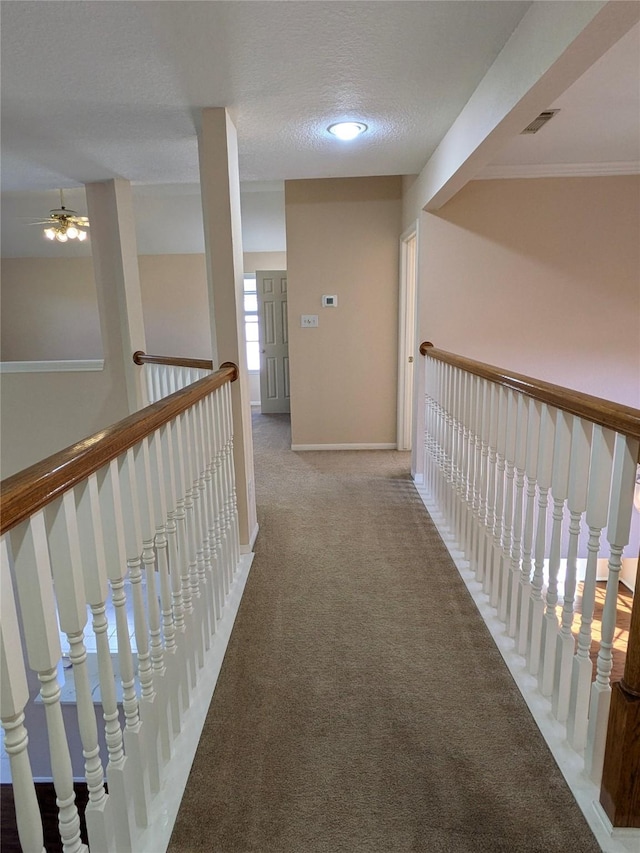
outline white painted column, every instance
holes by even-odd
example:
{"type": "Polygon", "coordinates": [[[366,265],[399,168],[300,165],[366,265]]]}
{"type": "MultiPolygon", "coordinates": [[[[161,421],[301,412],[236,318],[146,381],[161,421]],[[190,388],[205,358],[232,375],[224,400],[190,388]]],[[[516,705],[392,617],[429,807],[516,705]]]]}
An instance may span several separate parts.
{"type": "Polygon", "coordinates": [[[147,405],[147,397],[143,370],[132,362],[132,355],[136,350],[146,350],[139,277],[135,224],[130,183],[121,178],[108,181],[86,185],[88,211],[91,224],[91,244],[105,362],[105,369],[111,372],[115,386],[123,389],[118,411],[113,412],[112,422],[147,405]]]}
{"type": "Polygon", "coordinates": [[[203,210],[205,245],[214,362],[232,361],[239,366],[240,376],[232,386],[234,455],[240,540],[243,550],[249,550],[257,532],[250,399],[244,338],[243,269],[237,136],[235,128],[225,108],[207,108],[202,111],[202,123],[199,139],[200,176],[203,210]]]}

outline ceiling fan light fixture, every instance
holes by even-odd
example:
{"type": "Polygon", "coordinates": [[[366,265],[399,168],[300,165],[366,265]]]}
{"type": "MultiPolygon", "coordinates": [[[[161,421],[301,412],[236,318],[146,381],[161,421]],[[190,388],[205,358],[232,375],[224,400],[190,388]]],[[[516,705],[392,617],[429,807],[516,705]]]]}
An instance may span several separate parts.
{"type": "Polygon", "coordinates": [[[85,241],[87,237],[87,233],[84,231],[79,230],[78,232],[77,239],[81,242],[85,241]]]}
{"type": "Polygon", "coordinates": [[[56,236],[56,232],[54,228],[45,228],[44,231],[45,236],[50,240],[54,240],[56,236]]]}
{"type": "Polygon", "coordinates": [[[344,141],[351,141],[363,133],[368,129],[367,125],[361,122],[348,121],[346,122],[340,122],[330,125],[327,129],[329,133],[344,141]]]}
{"type": "Polygon", "coordinates": [[[55,237],[56,240],[63,243],[68,241],[68,237],[66,233],[66,231],[57,231],[55,237]]]}
{"type": "Polygon", "coordinates": [[[72,226],[68,227],[66,231],[67,237],[70,239],[74,239],[78,238],[79,232],[79,231],[76,227],[72,225],[72,226]]]}

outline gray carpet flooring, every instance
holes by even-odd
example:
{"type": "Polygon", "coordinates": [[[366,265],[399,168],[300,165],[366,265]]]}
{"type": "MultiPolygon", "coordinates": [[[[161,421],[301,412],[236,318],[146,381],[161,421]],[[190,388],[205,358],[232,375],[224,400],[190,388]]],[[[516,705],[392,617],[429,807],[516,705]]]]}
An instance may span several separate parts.
{"type": "Polygon", "coordinates": [[[255,416],[254,429],[260,531],[253,565],[168,851],[211,851],[218,853],[440,853],[590,853],[600,850],[551,756],[408,476],[409,454],[393,452],[290,452],[288,416],[255,416]]]}

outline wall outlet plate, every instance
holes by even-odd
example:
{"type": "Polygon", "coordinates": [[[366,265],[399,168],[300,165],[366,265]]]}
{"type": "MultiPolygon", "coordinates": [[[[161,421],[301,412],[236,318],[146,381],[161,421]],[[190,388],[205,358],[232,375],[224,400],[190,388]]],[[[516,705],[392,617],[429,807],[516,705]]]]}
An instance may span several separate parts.
{"type": "Polygon", "coordinates": [[[337,307],[338,299],[337,295],[322,295],[322,307],[337,307]]]}
{"type": "Polygon", "coordinates": [[[318,315],[301,315],[301,328],[309,328],[318,327],[318,315]]]}

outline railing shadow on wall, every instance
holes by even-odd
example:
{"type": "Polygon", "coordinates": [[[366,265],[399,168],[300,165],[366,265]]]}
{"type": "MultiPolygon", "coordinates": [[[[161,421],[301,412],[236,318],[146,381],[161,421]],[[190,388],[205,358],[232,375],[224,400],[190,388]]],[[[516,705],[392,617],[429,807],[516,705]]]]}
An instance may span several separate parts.
{"type": "Polygon", "coordinates": [[[499,622],[500,646],[516,657],[534,682],[538,699],[545,698],[541,712],[561,724],[564,740],[581,760],[581,775],[599,787],[603,823],[609,827],[640,828],[640,605],[634,597],[623,678],[612,685],[610,680],[620,571],[625,547],[637,561],[639,542],[629,543],[640,442],[640,411],[442,351],[425,341],[419,349],[425,360],[424,485],[419,488],[479,606],[499,622]],[[595,677],[590,656],[599,552],[607,557],[608,572],[595,677]],[[575,612],[579,540],[583,526],[588,534],[580,617],[575,612]],[[579,618],[576,640],[571,625],[579,618]]]}
{"type": "Polygon", "coordinates": [[[47,727],[51,774],[59,808],[59,829],[64,851],[84,851],[74,793],[71,749],[61,705],[61,635],[68,648],[89,801],[85,813],[90,851],[154,853],[166,847],[251,561],[251,555],[240,556],[236,506],[230,383],[238,377],[237,366],[226,362],[217,372],[209,361],[206,366],[170,363],[149,380],[154,404],[11,477],[1,483],[1,714],[5,748],[10,760],[18,833],[23,850],[43,850],[43,833],[29,757],[25,710],[34,700],[27,686],[26,668],[37,674],[47,727]],[[89,614],[95,639],[98,689],[94,690],[85,639],[89,614]],[[93,709],[97,692],[103,718],[93,709]],[[101,754],[99,740],[106,742],[106,755],[101,754]]]}

